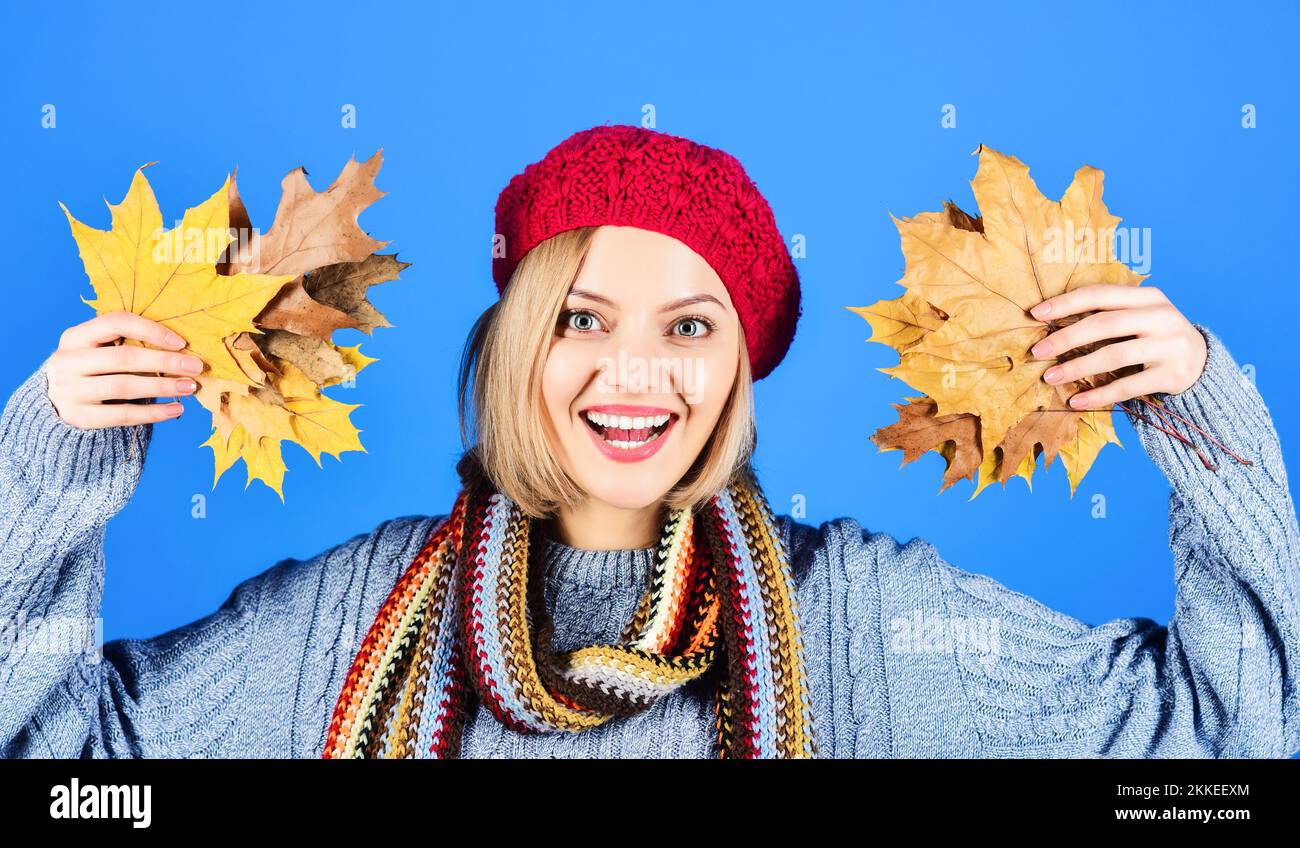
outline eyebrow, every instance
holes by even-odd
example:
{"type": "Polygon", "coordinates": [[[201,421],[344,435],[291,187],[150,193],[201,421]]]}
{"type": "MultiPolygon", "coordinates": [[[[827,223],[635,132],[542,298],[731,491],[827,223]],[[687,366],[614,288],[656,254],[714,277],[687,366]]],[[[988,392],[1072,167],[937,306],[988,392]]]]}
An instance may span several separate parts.
{"type": "MultiPolygon", "coordinates": [[[[682,298],[667,304],[660,308],[660,312],[668,312],[699,303],[713,303],[725,310],[724,304],[717,298],[709,294],[697,294],[682,298]]],[[[611,307],[616,307],[615,303],[602,295],[589,290],[576,288],[569,291],[568,297],[581,297],[601,303],[611,307]]]]}

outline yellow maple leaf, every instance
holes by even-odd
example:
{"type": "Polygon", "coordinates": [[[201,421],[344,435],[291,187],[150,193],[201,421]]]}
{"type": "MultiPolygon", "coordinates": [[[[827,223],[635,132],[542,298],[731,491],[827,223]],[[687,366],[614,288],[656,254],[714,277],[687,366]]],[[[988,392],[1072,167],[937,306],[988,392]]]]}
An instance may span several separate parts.
{"type": "Polygon", "coordinates": [[[908,290],[899,298],[881,300],[869,307],[847,307],[867,320],[873,331],[870,340],[889,345],[900,351],[910,348],[931,332],[942,326],[944,317],[920,296],[908,290]]]}
{"type": "MultiPolygon", "coordinates": [[[[362,345],[358,344],[350,347],[331,345],[338,353],[346,365],[351,366],[353,377],[369,365],[380,360],[362,354],[359,349],[362,345]]],[[[328,381],[324,384],[327,386],[343,382],[342,379],[337,378],[328,381]]]]}
{"type": "MultiPolygon", "coordinates": [[[[874,330],[871,339],[895,347],[901,357],[898,366],[880,369],[933,399],[938,416],[968,414],[978,417],[981,460],[975,495],[991,482],[1021,475],[1030,484],[1037,456],[1044,453],[1046,465],[1060,454],[1073,491],[1106,442],[1117,443],[1109,410],[1075,411],[1064,402],[1069,395],[1090,385],[1052,386],[1041,377],[1054,362],[1033,357],[1028,349],[1060,325],[1035,319],[1028,310],[1049,297],[1092,284],[1139,285],[1144,278],[1116,259],[1112,239],[1120,219],[1110,214],[1102,200],[1103,172],[1088,166],[1080,168],[1060,201],[1049,201],[1038,189],[1021,161],[983,146],[978,149],[979,165],[972,187],[981,215],[977,219],[946,203],[944,212],[926,212],[909,219],[895,218],[906,262],[902,297],[851,310],[865,318],[874,330]]],[[[932,448],[950,459],[954,451],[941,444],[932,448]]],[[[904,428],[898,433],[913,440],[921,436],[904,428]]]]}
{"type": "Polygon", "coordinates": [[[215,464],[214,487],[222,475],[240,458],[244,459],[247,471],[246,487],[259,478],[283,499],[282,482],[286,470],[280,442],[291,441],[303,446],[320,467],[322,452],[338,458],[341,451],[365,451],[359,439],[360,431],[352,425],[349,416],[360,404],[346,404],[326,397],[302,371],[286,360],[271,358],[277,373],[271,373],[268,387],[250,387],[232,383],[225,385],[214,420],[214,431],[202,445],[213,449],[215,464]]]}
{"type": "Polygon", "coordinates": [[[136,171],[124,200],[118,205],[109,204],[112,226],[107,232],[92,228],[74,218],[61,202],[96,297],[85,301],[99,314],[124,309],[165,325],[185,339],[188,351],[203,360],[206,366],[197,380],[218,379],[244,384],[253,383],[224,341],[226,337],[243,332],[258,332],[252,320],[293,276],[252,274],[218,275],[214,266],[230,240],[227,199],[229,180],[204,203],[186,211],[178,228],[164,231],[161,213],[154,194],[141,168],[136,171]]]}
{"type": "MultiPolygon", "coordinates": [[[[266,243],[300,264],[276,274],[254,273],[262,268],[230,266],[232,208],[241,211],[240,227],[248,227],[241,203],[232,206],[233,182],[231,178],[205,202],[187,211],[177,228],[165,231],[159,206],[142,168],[136,171],[123,202],[109,206],[113,226],[104,232],[77,221],[61,203],[97,298],[84,301],[100,313],[124,309],[166,325],[187,340],[186,350],[204,361],[194,398],[213,415],[213,432],[204,445],[214,449],[214,485],[237,459],[245,459],[249,482],[260,478],[283,499],[282,441],[296,441],[320,464],[322,452],[338,458],[342,451],[365,451],[348,416],[360,405],[345,404],[322,395],[319,387],[341,382],[377,360],[360,353],[359,346],[341,347],[321,339],[313,353],[326,362],[317,369],[330,378],[313,380],[294,363],[263,350],[269,332],[290,335],[262,322],[270,304],[283,302],[286,288],[318,262],[337,261],[335,240],[357,248],[382,246],[355,227],[356,210],[382,195],[371,184],[379,155],[362,165],[351,162],[340,179],[353,206],[338,201],[336,189],[304,200],[299,189],[306,179],[286,180],[281,212],[266,243]],[[284,246],[294,233],[303,229],[314,239],[312,261],[284,246]],[[297,214],[302,203],[310,213],[297,214]]],[[[329,289],[334,301],[361,312],[368,329],[389,324],[364,299],[365,287],[391,278],[408,265],[393,256],[356,263],[365,272],[357,281],[346,275],[329,289]]]]}
{"type": "MultiPolygon", "coordinates": [[[[979,466],[975,489],[970,497],[971,501],[986,487],[1001,478],[1002,455],[995,453],[986,454],[983,463],[979,466]]],[[[1032,477],[1037,457],[1028,453],[1010,476],[1017,476],[1023,478],[1032,492],[1032,477]]]]}
{"type": "Polygon", "coordinates": [[[1060,452],[1070,483],[1072,496],[1083,476],[1106,443],[1113,443],[1122,446],[1114,431],[1110,412],[1100,413],[1094,411],[1080,419],[1078,428],[1074,436],[1060,446],[1060,452]]]}
{"type": "Polygon", "coordinates": [[[202,446],[213,448],[216,467],[213,488],[224,472],[230,468],[237,459],[245,459],[248,475],[245,489],[255,479],[260,479],[276,492],[283,502],[283,477],[286,471],[279,446],[279,441],[268,438],[252,439],[242,426],[236,426],[227,438],[216,429],[202,446]]]}

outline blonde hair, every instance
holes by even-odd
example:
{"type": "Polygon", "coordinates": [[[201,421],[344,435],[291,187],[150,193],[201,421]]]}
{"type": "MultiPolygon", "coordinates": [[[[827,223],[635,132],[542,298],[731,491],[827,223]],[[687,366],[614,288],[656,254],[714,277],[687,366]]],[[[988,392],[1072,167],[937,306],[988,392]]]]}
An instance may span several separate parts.
{"type": "MultiPolygon", "coordinates": [[[[554,435],[542,399],[542,377],[549,348],[569,290],[585,258],[596,227],[580,227],[560,233],[535,246],[522,258],[501,298],[481,314],[467,338],[459,368],[459,409],[461,438],[466,450],[457,467],[464,486],[489,485],[506,495],[533,518],[550,518],[561,505],[575,506],[588,496],[557,461],[548,438],[554,435]]],[[[757,441],[751,374],[743,332],[740,328],[739,370],[716,426],[689,471],[664,495],[663,504],[671,509],[700,507],[749,468],[757,441]]]]}

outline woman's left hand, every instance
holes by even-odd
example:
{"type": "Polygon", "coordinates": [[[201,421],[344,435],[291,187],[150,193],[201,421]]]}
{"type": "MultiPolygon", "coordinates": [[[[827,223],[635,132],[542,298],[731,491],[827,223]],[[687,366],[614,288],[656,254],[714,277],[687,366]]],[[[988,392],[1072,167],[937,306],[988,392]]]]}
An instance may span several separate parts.
{"type": "Polygon", "coordinates": [[[1192,386],[1203,373],[1208,353],[1204,336],[1179,311],[1159,289],[1149,286],[1129,286],[1113,284],[1091,284],[1047,299],[1029,310],[1034,317],[1045,322],[1084,312],[1097,311],[1050,334],[1033,346],[1030,353],[1038,359],[1055,359],[1081,345],[1120,338],[1091,352],[1047,369],[1043,379],[1052,384],[1069,382],[1135,365],[1143,366],[1142,371],[1070,397],[1070,406],[1079,409],[1103,409],[1138,396],[1159,392],[1176,394],[1192,386]]]}

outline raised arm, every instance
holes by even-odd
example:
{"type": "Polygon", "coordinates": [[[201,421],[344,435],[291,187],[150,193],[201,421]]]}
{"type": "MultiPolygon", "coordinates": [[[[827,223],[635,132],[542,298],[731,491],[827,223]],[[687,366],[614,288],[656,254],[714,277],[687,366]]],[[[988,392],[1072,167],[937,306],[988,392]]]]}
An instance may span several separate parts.
{"type": "Polygon", "coordinates": [[[66,330],[56,351],[13,393],[0,421],[0,752],[39,751],[39,715],[55,703],[92,711],[104,672],[98,660],[104,568],[102,542],[106,523],[130,500],[139,480],[154,423],[178,416],[180,403],[126,403],[120,401],[189,394],[202,360],[180,352],[185,341],[161,325],[129,313],[107,313],[66,330]],[[153,348],[115,343],[123,339],[149,343],[153,348]]]}
{"type": "Polygon", "coordinates": [[[435,518],[395,518],[305,561],[286,559],[237,585],[221,607],[203,618],[152,638],[113,640],[98,653],[104,567],[102,543],[106,523],[124,506],[137,484],[151,433],[149,426],[80,430],[61,421],[47,397],[44,366],[29,377],[11,397],[0,420],[0,614],[4,622],[41,622],[62,638],[0,637],[0,757],[281,757],[314,755],[319,746],[348,661],[399,569],[411,560],[435,518]]]}
{"type": "MultiPolygon", "coordinates": [[[[1208,471],[1192,451],[1153,428],[1137,424],[1142,446],[1170,480],[1169,514],[1177,593],[1174,617],[1165,626],[1143,617],[1121,618],[1091,627],[985,577],[945,563],[928,543],[913,542],[881,572],[884,586],[904,578],[890,571],[905,570],[922,585],[915,592],[942,621],[982,634],[983,644],[945,651],[942,665],[929,671],[959,693],[947,706],[916,701],[914,669],[934,657],[893,651],[885,644],[891,699],[901,723],[920,725],[948,719],[953,747],[935,752],[987,756],[1216,757],[1287,757],[1300,750],[1300,536],[1277,435],[1264,402],[1216,335],[1200,325],[1208,346],[1204,374],[1188,389],[1162,398],[1171,410],[1201,425],[1254,464],[1247,467],[1219,454],[1218,472],[1208,471]]],[[[1216,454],[1197,436],[1207,456],[1216,454]]]]}
{"type": "MultiPolygon", "coordinates": [[[[102,636],[101,605],[104,568],[102,545],[105,524],[128,502],[138,482],[152,431],[149,425],[82,430],[62,422],[47,396],[46,367],[42,364],[11,396],[0,419],[0,620],[6,629],[0,643],[0,750],[8,756],[42,752],[34,722],[41,711],[53,702],[94,703],[102,669],[95,660],[102,636]]],[[[76,755],[76,749],[45,754],[76,755]]]]}

